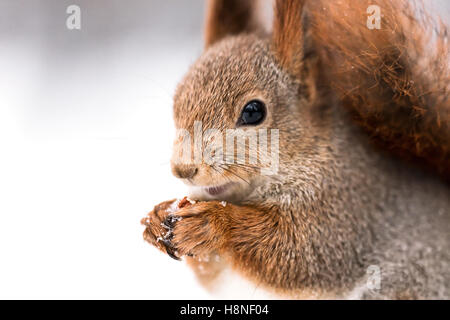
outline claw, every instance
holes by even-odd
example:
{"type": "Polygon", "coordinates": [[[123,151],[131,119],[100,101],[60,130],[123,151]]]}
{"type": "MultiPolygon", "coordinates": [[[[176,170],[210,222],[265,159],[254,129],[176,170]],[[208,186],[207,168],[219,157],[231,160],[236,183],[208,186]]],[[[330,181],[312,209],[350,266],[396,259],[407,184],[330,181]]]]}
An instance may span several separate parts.
{"type": "Polygon", "coordinates": [[[166,248],[170,248],[172,249],[174,248],[171,242],[171,239],[162,239],[161,241],[166,248]]]}
{"type": "MultiPolygon", "coordinates": [[[[176,222],[180,221],[182,218],[178,216],[171,214],[166,217],[164,221],[160,224],[167,232],[162,234],[160,237],[156,238],[156,242],[161,242],[164,247],[168,255],[175,260],[179,261],[182,259],[176,255],[176,249],[172,243],[173,235],[173,230],[175,227],[176,222]]],[[[149,218],[147,217],[143,219],[140,222],[148,227],[151,222],[149,218]]],[[[144,238],[145,238],[147,230],[144,233],[144,238]]]]}
{"type": "Polygon", "coordinates": [[[170,240],[164,239],[162,242],[164,245],[166,249],[166,253],[172,258],[178,261],[182,260],[175,254],[173,245],[172,244],[170,240]]]}
{"type": "Polygon", "coordinates": [[[174,259],[174,260],[181,261],[181,259],[177,256],[175,254],[172,250],[173,249],[166,249],[166,251],[169,256],[170,257],[174,259]]]}
{"type": "Polygon", "coordinates": [[[166,229],[173,229],[175,227],[175,223],[181,220],[181,218],[177,216],[173,215],[169,215],[164,221],[162,224],[166,229]]]}

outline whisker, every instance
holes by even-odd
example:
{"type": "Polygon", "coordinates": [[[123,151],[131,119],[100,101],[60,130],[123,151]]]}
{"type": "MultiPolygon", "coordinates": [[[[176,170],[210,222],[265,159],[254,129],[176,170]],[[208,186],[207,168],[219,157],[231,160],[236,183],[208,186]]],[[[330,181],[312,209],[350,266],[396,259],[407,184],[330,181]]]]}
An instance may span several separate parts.
{"type": "MultiPolygon", "coordinates": [[[[233,182],[233,181],[230,177],[226,176],[215,167],[213,166],[210,167],[214,170],[215,170],[215,171],[229,182],[233,182]]],[[[222,167],[221,169],[223,169],[222,167]]]]}
{"type": "Polygon", "coordinates": [[[226,168],[224,167],[219,165],[220,168],[233,175],[242,180],[248,184],[250,185],[250,182],[239,175],[231,170],[232,169],[226,168]]]}
{"type": "MultiPolygon", "coordinates": [[[[260,167],[244,164],[234,164],[232,165],[243,169],[254,169],[255,171],[261,169],[260,167]]],[[[250,172],[252,171],[248,170],[246,170],[250,172]]]]}

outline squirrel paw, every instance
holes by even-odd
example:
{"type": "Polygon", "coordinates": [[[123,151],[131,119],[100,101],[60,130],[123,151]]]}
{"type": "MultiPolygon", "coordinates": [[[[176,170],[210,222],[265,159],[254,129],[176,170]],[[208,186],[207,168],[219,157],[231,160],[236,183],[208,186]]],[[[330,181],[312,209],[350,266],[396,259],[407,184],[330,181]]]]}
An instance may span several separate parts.
{"type": "Polygon", "coordinates": [[[171,213],[171,208],[174,204],[176,200],[170,200],[162,203],[156,206],[146,217],[141,220],[142,225],[146,226],[143,236],[145,240],[167,254],[171,257],[177,260],[181,260],[176,255],[175,251],[171,243],[173,228],[176,219],[171,213]]]}
{"type": "Polygon", "coordinates": [[[168,206],[166,202],[158,206],[141,222],[147,227],[144,233],[144,239],[166,253],[171,257],[177,260],[183,255],[200,257],[208,254],[218,249],[222,237],[219,236],[225,224],[220,217],[224,207],[218,202],[213,201],[209,202],[199,202],[180,208],[175,213],[168,210],[173,201],[168,206]]]}

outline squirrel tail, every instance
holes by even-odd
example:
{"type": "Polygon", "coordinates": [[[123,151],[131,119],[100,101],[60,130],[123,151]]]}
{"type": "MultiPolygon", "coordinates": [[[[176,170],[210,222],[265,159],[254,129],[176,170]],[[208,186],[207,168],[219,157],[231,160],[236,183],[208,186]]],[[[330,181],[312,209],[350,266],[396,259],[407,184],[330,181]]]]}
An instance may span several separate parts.
{"type": "Polygon", "coordinates": [[[422,3],[408,0],[374,0],[369,2],[365,0],[345,0],[337,1],[318,0],[309,2],[313,30],[312,37],[321,59],[323,75],[336,93],[343,106],[349,109],[357,122],[365,128],[378,144],[409,160],[417,160],[437,170],[446,180],[450,180],[450,62],[449,31],[442,21],[431,18],[426,12],[422,3]]]}

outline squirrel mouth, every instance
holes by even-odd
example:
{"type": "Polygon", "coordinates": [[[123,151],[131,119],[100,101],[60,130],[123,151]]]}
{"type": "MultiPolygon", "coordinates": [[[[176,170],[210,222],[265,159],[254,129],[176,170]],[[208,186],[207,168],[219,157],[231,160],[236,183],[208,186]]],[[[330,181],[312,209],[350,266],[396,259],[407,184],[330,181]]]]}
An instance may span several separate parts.
{"type": "Polygon", "coordinates": [[[213,196],[217,196],[222,194],[226,192],[233,184],[234,183],[228,183],[226,184],[217,186],[205,187],[204,189],[209,195],[213,196]]]}
{"type": "Polygon", "coordinates": [[[249,193],[249,189],[245,188],[238,182],[233,181],[218,185],[196,186],[191,186],[189,189],[188,195],[190,199],[201,201],[219,200],[232,202],[237,201],[246,197],[249,193]]]}

